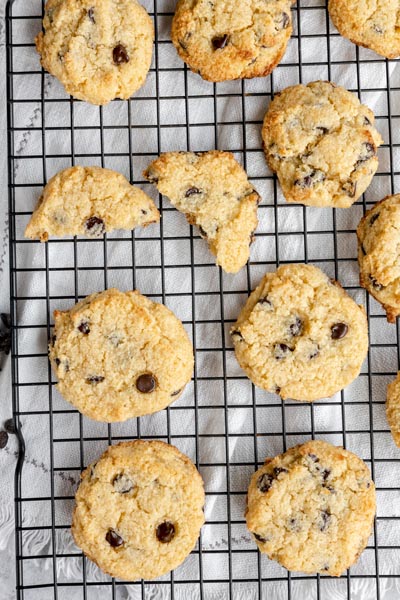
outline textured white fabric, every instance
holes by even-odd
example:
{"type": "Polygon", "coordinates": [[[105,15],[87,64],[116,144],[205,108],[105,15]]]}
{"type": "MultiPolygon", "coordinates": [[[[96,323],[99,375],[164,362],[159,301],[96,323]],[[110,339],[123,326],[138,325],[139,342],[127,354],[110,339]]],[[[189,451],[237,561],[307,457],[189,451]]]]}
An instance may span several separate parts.
{"type": "MultiPolygon", "coordinates": [[[[266,269],[273,270],[278,248],[280,261],[304,261],[304,217],[307,223],[307,257],[338,278],[358,301],[366,303],[366,295],[357,286],[356,244],[354,230],[363,211],[362,204],[336,213],[337,243],[338,273],[334,269],[333,211],[285,206],[278,188],[278,207],[274,210],[274,185],[260,150],[260,123],[269,100],[265,95],[300,81],[298,67],[278,66],[272,77],[245,82],[218,84],[217,114],[220,125],[215,131],[213,85],[188,72],[186,80],[182,64],[168,41],[170,17],[158,16],[158,66],[182,68],[179,72],[160,71],[158,84],[153,70],[137,98],[155,97],[157,87],[163,99],[159,104],[161,124],[181,125],[190,120],[190,149],[199,151],[214,148],[238,150],[242,147],[242,84],[245,90],[246,142],[246,169],[263,198],[258,233],[266,234],[252,247],[252,266],[234,277],[223,275],[225,334],[242,306],[249,286],[254,287],[266,269]],[[184,100],[186,81],[190,95],[200,96],[184,100]],[[275,241],[275,216],[280,239],[275,241]]],[[[226,491],[226,451],[224,431],[229,430],[230,488],[243,493],[230,496],[231,546],[234,550],[255,549],[242,521],[247,481],[254,468],[253,389],[243,376],[230,350],[225,353],[217,350],[222,344],[220,295],[220,272],[214,267],[205,242],[196,238],[191,246],[188,223],[164,199],[162,225],[166,303],[186,324],[191,335],[192,302],[189,295],[192,287],[205,295],[196,296],[196,375],[198,380],[197,432],[213,436],[199,438],[198,461],[216,466],[201,468],[207,489],[206,524],[202,534],[202,549],[216,551],[202,555],[203,578],[221,580],[220,584],[205,584],[205,600],[227,600],[231,597],[227,584],[228,556],[217,551],[228,549],[228,526],[209,523],[227,520],[226,497],[216,493],[226,491]],[[229,409],[224,409],[223,371],[228,375],[226,393],[229,409]],[[192,261],[209,266],[190,268],[192,261]]],[[[18,244],[18,266],[36,270],[19,275],[17,296],[36,298],[46,294],[46,284],[42,269],[48,260],[50,295],[60,298],[51,302],[50,310],[70,306],[72,301],[62,296],[85,295],[111,285],[127,289],[135,287],[161,301],[160,241],[144,241],[160,231],[152,228],[136,234],[135,251],[136,276],[120,267],[132,266],[132,245],[130,233],[108,236],[107,255],[109,270],[107,283],[103,276],[104,244],[78,242],[78,287],[75,291],[74,271],[56,272],[56,267],[74,268],[74,243],[49,243],[47,259],[45,244],[18,244]]],[[[101,141],[97,128],[88,132],[78,128],[84,125],[99,126],[100,110],[84,103],[74,103],[72,118],[70,104],[46,103],[46,127],[69,127],[73,117],[76,164],[100,164],[99,156],[82,158],[77,155],[100,153],[102,142],[106,153],[120,153],[126,156],[107,156],[105,166],[119,170],[156,197],[154,190],[143,182],[140,173],[159,150],[187,149],[186,127],[163,128],[157,139],[155,100],[131,101],[132,146],[125,131],[114,126],[127,124],[128,104],[115,102],[103,110],[104,137],[101,141]],[[132,158],[132,175],[126,155],[129,151],[148,154],[132,158]]],[[[381,117],[376,124],[388,143],[386,77],[389,72],[393,86],[399,85],[400,69],[395,62],[380,61],[360,64],[359,78],[354,63],[356,47],[336,35],[330,38],[331,61],[343,61],[328,69],[326,40],[308,36],[326,31],[326,10],[313,8],[317,0],[305,0],[301,9],[303,80],[330,79],[353,90],[363,88],[362,99],[381,117]]],[[[346,447],[368,460],[371,454],[368,378],[364,376],[330,401],[315,404],[312,415],[317,436],[346,447]],[[344,414],[347,436],[342,436],[344,414]]],[[[41,127],[40,76],[14,77],[14,97],[37,99],[16,111],[15,153],[14,174],[17,183],[43,182],[42,161],[21,157],[41,154],[41,133],[32,128],[41,127]]],[[[387,430],[383,403],[386,385],[397,369],[396,326],[388,325],[383,316],[371,322],[371,341],[391,344],[390,348],[371,348],[371,369],[382,374],[371,378],[375,459],[400,458],[387,430]]],[[[6,600],[14,599],[13,480],[17,443],[12,435],[5,450],[0,451],[0,596],[6,600]]],[[[50,495],[51,470],[48,415],[21,416],[26,449],[22,480],[23,497],[50,495]]],[[[54,492],[61,497],[74,495],[80,472],[71,469],[91,462],[107,445],[107,440],[86,442],[82,458],[78,441],[54,444],[54,466],[64,469],[54,472],[54,492]]],[[[255,390],[258,460],[282,451],[282,407],[278,398],[255,390]]],[[[47,332],[46,328],[20,330],[18,353],[42,353],[43,357],[20,359],[19,382],[48,381],[46,350],[47,332]]],[[[76,414],[55,413],[52,422],[54,439],[78,439],[82,430],[86,438],[109,435],[107,426],[82,419],[76,414]]],[[[351,571],[351,600],[376,600],[377,593],[374,579],[356,577],[375,574],[374,540],[351,571]]],[[[1,170],[3,193],[0,203],[0,309],[6,312],[8,298],[6,160],[3,143],[1,170]]],[[[399,543],[397,521],[378,521],[380,574],[399,575],[399,552],[385,549],[399,543]]],[[[286,403],[284,410],[288,446],[309,439],[312,425],[310,405],[286,403]]],[[[168,415],[170,430],[176,436],[192,435],[196,428],[193,389],[191,384],[168,415]]],[[[69,131],[46,131],[47,178],[71,164],[70,151],[69,131]]],[[[271,577],[286,577],[286,571],[262,556],[263,597],[279,600],[288,598],[288,581],[268,582],[271,577]]],[[[389,151],[383,147],[379,152],[381,177],[376,176],[365,197],[371,203],[391,192],[389,151]]],[[[23,555],[53,554],[51,531],[40,529],[24,532],[23,555]]],[[[49,410],[49,391],[46,385],[20,389],[20,411],[49,410]]],[[[232,553],[232,569],[235,580],[258,577],[258,553],[232,553]]],[[[20,325],[46,324],[46,302],[32,299],[17,305],[20,325]]],[[[52,560],[24,561],[24,581],[26,585],[53,581],[52,560]]],[[[23,525],[36,528],[51,523],[50,504],[27,502],[22,507],[23,525]]],[[[82,558],[58,557],[56,564],[57,581],[82,582],[82,558]]],[[[139,420],[142,436],[167,435],[167,411],[139,420]]],[[[321,579],[321,600],[347,599],[347,579],[321,579]]],[[[378,516],[400,516],[399,491],[378,492],[378,516]]],[[[398,486],[397,464],[375,462],[375,478],[379,486],[387,488],[398,486]]],[[[316,599],[316,581],[307,579],[291,582],[291,600],[316,599]]],[[[10,417],[9,359],[0,375],[1,392],[0,421],[10,417]]],[[[39,62],[33,48],[14,51],[16,69],[38,70],[39,62]]],[[[17,191],[17,211],[32,211],[41,188],[29,187],[17,191]]],[[[232,586],[232,600],[258,599],[258,584],[237,582],[232,586]]],[[[174,573],[177,580],[199,578],[197,555],[193,555],[174,573]]],[[[398,579],[380,578],[380,599],[397,600],[400,596],[398,579]]],[[[69,525],[73,501],[67,499],[55,502],[55,525],[69,525]]],[[[56,553],[77,552],[67,528],[56,530],[56,553]]],[[[172,597],[168,576],[165,586],[146,584],[146,599],[163,600],[172,597]]],[[[113,441],[138,435],[136,420],[112,427],[113,441]]],[[[65,98],[63,89],[54,78],[45,76],[45,99],[65,98]]],[[[15,14],[38,14],[39,0],[15,0],[15,14]]],[[[39,20],[26,21],[14,41],[32,39],[40,28],[39,20]]],[[[117,587],[117,599],[142,599],[141,585],[117,587]]],[[[198,599],[197,586],[175,585],[175,600],[198,599]]],[[[2,107],[5,93],[4,21],[0,21],[2,107]]],[[[193,438],[179,437],[172,441],[195,460],[196,456],[193,438]]],[[[86,578],[93,582],[110,581],[91,563],[86,561],[86,578]]],[[[298,41],[292,37],[283,64],[298,63],[298,41]]],[[[60,589],[59,598],[82,599],[82,587],[60,589]]],[[[109,587],[91,586],[88,598],[111,598],[109,587]]],[[[158,0],[158,15],[173,11],[174,0],[158,0]]],[[[54,598],[50,589],[29,592],[29,600],[54,598]]],[[[53,411],[70,409],[53,388],[53,411]]],[[[17,217],[17,237],[21,240],[27,217],[17,217]]],[[[400,99],[395,92],[391,97],[392,114],[399,114],[400,99]]],[[[370,314],[383,315],[379,306],[370,298],[370,314]]],[[[360,49],[360,58],[374,61],[378,56],[360,49]]],[[[1,136],[6,140],[4,109],[1,113],[1,136]]],[[[153,1],[148,0],[144,6],[153,11],[153,1]]],[[[393,168],[398,170],[396,151],[393,168]]]]}

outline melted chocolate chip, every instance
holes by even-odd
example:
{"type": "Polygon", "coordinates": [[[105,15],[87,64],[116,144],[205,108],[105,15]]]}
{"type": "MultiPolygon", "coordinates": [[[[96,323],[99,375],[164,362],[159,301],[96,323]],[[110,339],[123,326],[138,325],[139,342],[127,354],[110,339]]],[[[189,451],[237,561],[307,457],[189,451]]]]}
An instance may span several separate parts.
{"type": "Polygon", "coordinates": [[[271,307],[272,309],[272,303],[267,297],[263,297],[258,300],[258,304],[259,304],[263,306],[271,307]]]}
{"type": "Polygon", "coordinates": [[[290,347],[283,343],[279,343],[274,346],[274,356],[276,360],[281,360],[285,358],[294,350],[290,348],[290,347]]]}
{"type": "Polygon", "coordinates": [[[329,526],[331,515],[329,511],[324,511],[321,511],[321,521],[319,527],[320,531],[325,531],[329,526]]]}
{"type": "Polygon", "coordinates": [[[16,433],[16,429],[15,426],[14,421],[11,417],[10,419],[6,420],[4,424],[4,428],[7,433],[14,434],[16,433]]]}
{"type": "Polygon", "coordinates": [[[78,330],[82,333],[86,335],[90,333],[89,321],[82,321],[80,325],[78,326],[78,330]]]}
{"type": "Polygon", "coordinates": [[[303,323],[301,319],[297,316],[295,322],[291,324],[289,328],[290,334],[294,337],[301,335],[303,327],[303,323]]]}
{"type": "Polygon", "coordinates": [[[87,13],[88,17],[93,24],[95,23],[94,14],[94,9],[92,6],[88,11],[87,13]]]}
{"type": "Polygon", "coordinates": [[[312,453],[309,453],[308,455],[310,459],[314,462],[319,462],[319,460],[318,456],[312,453]]]}
{"type": "Polygon", "coordinates": [[[154,391],[156,387],[156,380],[154,376],[150,373],[144,373],[137,378],[136,382],[136,386],[139,392],[144,393],[150,393],[154,391]]]}
{"type": "Polygon", "coordinates": [[[323,479],[324,483],[326,481],[331,473],[331,470],[326,468],[321,471],[321,475],[323,479]]]}
{"type": "Polygon", "coordinates": [[[127,50],[123,45],[119,44],[113,49],[113,60],[114,64],[118,65],[129,62],[129,56],[127,52],[127,50]]]}
{"type": "Polygon", "coordinates": [[[361,164],[371,159],[376,153],[376,149],[374,145],[368,142],[364,142],[362,146],[360,154],[356,162],[354,167],[355,169],[361,164]]]}
{"type": "Polygon", "coordinates": [[[225,34],[221,36],[217,36],[212,39],[212,45],[214,50],[223,49],[227,45],[229,40],[229,35],[225,34]]]}
{"type": "Polygon", "coordinates": [[[263,543],[267,542],[267,539],[258,534],[254,532],[252,532],[256,540],[262,543],[263,543]]]}
{"type": "Polygon", "coordinates": [[[93,237],[99,237],[104,234],[105,230],[105,225],[103,220],[95,216],[91,216],[85,223],[85,229],[88,234],[93,237]]]}
{"type": "Polygon", "coordinates": [[[56,341],[56,335],[53,335],[51,338],[50,342],[51,346],[55,346],[54,345],[56,341]]]}
{"type": "Polygon", "coordinates": [[[166,521],[157,526],[156,535],[158,540],[162,543],[168,543],[174,538],[175,534],[175,528],[173,522],[166,521]]]}
{"type": "Polygon", "coordinates": [[[115,530],[111,529],[109,529],[106,535],[106,541],[113,547],[120,547],[124,542],[123,538],[119,535],[117,534],[115,530]]]}
{"type": "Polygon", "coordinates": [[[342,185],[342,189],[348,196],[352,198],[355,197],[357,187],[357,183],[350,179],[342,185]]]}
{"type": "Polygon", "coordinates": [[[348,326],[344,323],[335,323],[331,328],[331,338],[335,340],[341,339],[345,337],[348,332],[348,326]]]}
{"type": "Polygon", "coordinates": [[[272,484],[273,480],[274,479],[272,475],[267,473],[264,473],[258,478],[257,483],[257,487],[260,492],[265,493],[269,490],[272,484]]]}
{"type": "Polygon", "coordinates": [[[373,276],[369,275],[369,278],[371,282],[373,287],[378,291],[382,290],[385,287],[377,281],[373,276]]]}
{"type": "Polygon", "coordinates": [[[94,375],[86,378],[86,382],[92,384],[96,384],[104,381],[105,377],[103,376],[98,375],[94,375]]]}
{"type": "Polygon", "coordinates": [[[175,391],[171,393],[171,397],[172,397],[176,396],[180,394],[183,388],[180,389],[175,391]]]}
{"type": "Polygon", "coordinates": [[[55,358],[55,363],[58,367],[61,363],[61,360],[59,358],[55,358]]]}
{"type": "Polygon", "coordinates": [[[195,187],[190,187],[185,193],[185,197],[187,198],[193,195],[201,194],[202,192],[203,191],[195,187]]]}
{"type": "Polygon", "coordinates": [[[380,213],[378,212],[374,214],[373,214],[371,218],[370,217],[369,225],[372,226],[376,221],[380,215],[380,213]]]}
{"type": "Polygon", "coordinates": [[[115,490],[119,493],[123,494],[128,493],[135,487],[131,479],[126,475],[122,473],[116,476],[113,481],[113,486],[115,490]]]}
{"type": "Polygon", "coordinates": [[[286,468],[282,467],[274,467],[273,472],[276,478],[279,474],[283,473],[287,473],[289,471],[286,468]]]}
{"type": "Polygon", "coordinates": [[[323,135],[327,134],[329,132],[329,128],[323,126],[319,126],[315,129],[319,130],[317,131],[323,135]]]}
{"type": "Polygon", "coordinates": [[[365,116],[364,117],[363,124],[369,126],[371,125],[371,122],[369,118],[365,116]]]}
{"type": "Polygon", "coordinates": [[[276,29],[279,30],[287,29],[290,23],[290,19],[289,15],[285,12],[283,12],[277,17],[276,17],[274,21],[276,25],[276,29]]]}
{"type": "Polygon", "coordinates": [[[207,232],[200,226],[199,225],[199,230],[200,234],[203,238],[207,238],[207,232]]]}
{"type": "Polygon", "coordinates": [[[307,175],[302,178],[295,180],[294,185],[303,189],[310,188],[319,183],[323,182],[326,177],[322,171],[318,170],[313,170],[307,175]]]}

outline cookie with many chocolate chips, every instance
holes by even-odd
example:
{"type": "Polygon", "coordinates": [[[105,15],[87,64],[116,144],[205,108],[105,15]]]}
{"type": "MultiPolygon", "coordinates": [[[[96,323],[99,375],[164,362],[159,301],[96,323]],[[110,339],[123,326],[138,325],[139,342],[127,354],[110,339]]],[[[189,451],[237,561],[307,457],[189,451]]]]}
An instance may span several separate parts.
{"type": "Polygon", "coordinates": [[[168,197],[173,205],[185,214],[190,224],[198,225],[201,236],[207,239],[211,251],[216,257],[216,263],[229,273],[236,273],[245,265],[249,258],[253,235],[258,224],[257,211],[260,196],[248,180],[247,174],[231,153],[219,151],[210,151],[205,153],[182,152],[170,152],[163,154],[150,164],[144,175],[147,179],[155,184],[160,192],[168,197]]]}
{"type": "Polygon", "coordinates": [[[203,507],[205,500],[202,478],[192,462],[174,446],[158,441],[137,440],[112,446],[94,463],[82,473],[80,485],[76,494],[76,503],[72,524],[72,533],[76,543],[88,557],[92,560],[106,573],[125,580],[155,579],[180,565],[194,548],[204,521],[203,507]]]}
{"type": "Polygon", "coordinates": [[[199,73],[204,79],[215,82],[243,78],[266,76],[274,69],[284,55],[292,30],[291,5],[293,0],[276,0],[270,3],[263,0],[179,0],[173,20],[171,37],[179,55],[193,71],[199,73]]]}
{"type": "Polygon", "coordinates": [[[365,215],[360,222],[357,229],[358,247],[358,258],[360,270],[360,283],[383,307],[386,312],[388,321],[394,323],[400,312],[400,193],[385,198],[373,206],[365,215]]]}
{"type": "Polygon", "coordinates": [[[76,98],[98,105],[106,104],[115,98],[127,99],[143,85],[151,64],[154,29],[152,21],[144,8],[135,0],[47,0],[43,24],[44,31],[36,37],[36,48],[41,57],[41,65],[63,84],[68,94],[76,98]]]}
{"type": "Polygon", "coordinates": [[[374,126],[374,116],[371,110],[359,102],[358,97],[341,87],[327,81],[317,81],[308,84],[292,86],[275,95],[265,116],[262,132],[265,154],[268,165],[277,175],[287,202],[298,202],[306,205],[322,207],[349,207],[361,196],[370,183],[378,167],[377,148],[384,142],[374,126]]]}
{"type": "Polygon", "coordinates": [[[277,393],[284,399],[289,398],[301,401],[311,401],[331,396],[348,385],[358,376],[368,348],[368,326],[364,308],[356,304],[337,282],[331,280],[319,269],[311,265],[299,264],[289,264],[278,268],[276,272],[266,274],[257,288],[252,292],[231,331],[236,356],[240,365],[254,384],[268,391],[277,393]]]}
{"type": "Polygon", "coordinates": [[[253,535],[259,550],[291,571],[339,576],[357,560],[366,546],[371,533],[376,507],[375,488],[366,464],[353,453],[323,441],[314,440],[295,447],[272,459],[267,459],[264,465],[253,475],[249,486],[246,516],[247,527],[253,535]]]}
{"type": "Polygon", "coordinates": [[[82,236],[90,238],[97,238],[116,229],[133,229],[139,226],[145,227],[150,224],[158,222],[160,217],[154,202],[140,189],[131,185],[123,175],[105,168],[76,166],[61,171],[52,177],[44,189],[25,231],[25,237],[42,241],[47,241],[49,237],[82,236]]]}
{"type": "Polygon", "coordinates": [[[123,421],[130,418],[153,413],[164,408],[177,399],[191,378],[194,363],[192,345],[181,322],[168,308],[145,297],[137,291],[121,292],[115,288],[88,296],[68,311],[54,311],[54,334],[49,345],[50,362],[58,379],[57,390],[84,415],[96,420],[108,422],[123,421]]]}

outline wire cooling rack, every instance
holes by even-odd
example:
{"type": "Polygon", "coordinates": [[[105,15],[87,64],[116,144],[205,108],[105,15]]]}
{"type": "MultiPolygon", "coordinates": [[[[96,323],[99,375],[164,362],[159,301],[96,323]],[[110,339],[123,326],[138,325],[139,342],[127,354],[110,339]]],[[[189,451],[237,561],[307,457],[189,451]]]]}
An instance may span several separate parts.
{"type": "Polygon", "coordinates": [[[174,0],[149,0],[143,3],[155,20],[156,40],[153,65],[144,88],[131,100],[99,108],[68,98],[56,80],[41,70],[32,40],[41,27],[42,0],[14,0],[6,10],[12,315],[13,321],[13,408],[20,435],[20,455],[16,472],[16,542],[17,594],[19,599],[203,599],[392,600],[400,598],[400,529],[399,454],[391,440],[384,415],[385,388],[398,369],[398,326],[388,325],[380,307],[358,287],[355,229],[366,207],[396,189],[399,169],[400,72],[396,65],[341,38],[330,23],[325,5],[318,0],[303,0],[293,9],[294,31],[284,60],[268,78],[212,85],[189,72],[178,58],[168,37],[174,0]],[[199,151],[215,148],[234,151],[264,199],[259,208],[260,223],[249,264],[237,276],[228,276],[216,268],[205,243],[165,199],[157,197],[162,215],[161,224],[136,233],[118,232],[100,240],[51,240],[46,244],[24,240],[22,233],[44,183],[58,170],[74,164],[94,164],[117,169],[156,198],[155,191],[142,179],[141,172],[160,151],[183,149],[199,151]],[[196,365],[192,383],[178,401],[165,411],[119,425],[96,424],[84,419],[56,393],[47,359],[47,341],[51,330],[53,309],[68,307],[87,294],[115,285],[124,289],[135,288],[170,307],[184,321],[196,349],[196,365]],[[74,494],[81,469],[110,444],[137,437],[160,438],[175,444],[195,461],[206,482],[206,519],[198,545],[181,568],[155,582],[123,583],[104,576],[71,542],[69,530],[74,494]],[[266,270],[274,270],[279,263],[312,261],[341,282],[351,295],[367,307],[371,337],[370,351],[360,377],[343,393],[312,405],[285,401],[252,387],[235,362],[228,331],[246,297],[266,270]],[[246,490],[251,473],[268,457],[313,437],[344,445],[367,461],[377,486],[378,512],[373,536],[357,565],[339,579],[288,572],[258,553],[246,530],[243,516],[246,490]],[[353,91],[374,110],[386,144],[379,150],[380,168],[363,200],[346,210],[312,209],[286,204],[262,156],[260,129],[263,115],[275,90],[317,79],[329,79],[353,91]]]}

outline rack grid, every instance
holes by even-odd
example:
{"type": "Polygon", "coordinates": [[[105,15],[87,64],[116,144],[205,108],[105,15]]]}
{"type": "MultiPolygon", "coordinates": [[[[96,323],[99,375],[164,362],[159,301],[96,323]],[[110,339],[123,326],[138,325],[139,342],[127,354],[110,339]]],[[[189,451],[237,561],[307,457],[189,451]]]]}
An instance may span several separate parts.
{"type": "Polygon", "coordinates": [[[174,0],[148,0],[143,3],[155,21],[156,37],[153,64],[146,83],[135,97],[99,108],[68,98],[58,83],[41,69],[32,38],[41,28],[44,2],[15,0],[6,7],[11,291],[13,331],[12,371],[14,412],[21,444],[15,478],[17,595],[19,599],[155,598],[221,600],[235,599],[323,600],[331,598],[392,600],[400,597],[400,546],[395,537],[400,531],[400,490],[397,486],[400,461],[384,417],[385,389],[399,365],[399,325],[388,325],[380,307],[359,286],[354,232],[363,212],[377,200],[398,189],[399,164],[400,74],[396,61],[388,61],[339,37],[321,0],[301,0],[293,10],[294,30],[283,61],[268,78],[215,84],[203,81],[178,59],[168,36],[174,0]],[[181,398],[164,412],[119,424],[92,424],[57,395],[47,358],[47,341],[51,332],[53,308],[65,308],[90,293],[114,286],[139,291],[169,306],[182,319],[193,340],[197,361],[192,381],[181,398]],[[81,470],[109,444],[138,437],[163,439],[176,445],[194,460],[206,483],[206,523],[195,551],[181,568],[155,582],[119,582],[101,574],[70,541],[69,527],[74,492],[81,470]],[[228,331],[245,299],[264,273],[287,261],[316,263],[366,306],[370,329],[370,350],[360,377],[346,390],[328,400],[307,404],[290,402],[254,388],[236,365],[228,331]],[[358,563],[339,579],[290,573],[259,554],[246,531],[243,515],[248,477],[268,457],[310,438],[322,438],[357,452],[368,463],[377,486],[378,511],[372,538],[358,563]],[[260,135],[263,114],[275,92],[287,86],[318,79],[329,79],[353,91],[374,110],[385,143],[379,150],[380,168],[363,199],[346,210],[316,209],[286,204],[263,158],[260,135]],[[214,148],[229,150],[241,161],[263,199],[259,209],[260,224],[249,264],[235,277],[218,270],[199,235],[141,176],[142,171],[159,152],[178,149],[200,151],[214,148]],[[93,164],[118,169],[157,200],[162,216],[161,223],[143,231],[106,235],[103,240],[50,240],[46,245],[23,239],[23,230],[44,184],[59,169],[76,164],[93,164]],[[40,435],[40,465],[30,444],[35,427],[40,435]],[[42,536],[42,546],[27,543],[32,534],[42,536]],[[33,490],[31,473],[37,466],[38,480],[33,490]]]}

